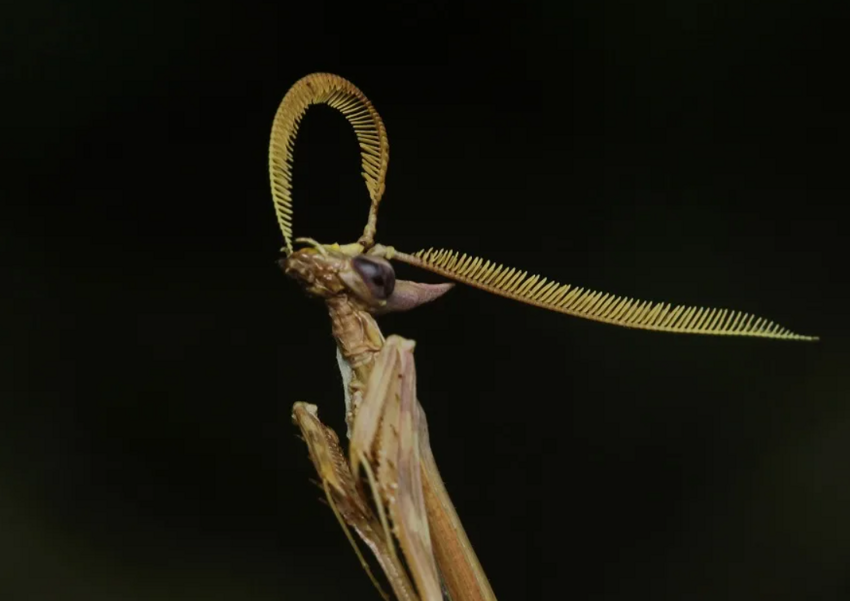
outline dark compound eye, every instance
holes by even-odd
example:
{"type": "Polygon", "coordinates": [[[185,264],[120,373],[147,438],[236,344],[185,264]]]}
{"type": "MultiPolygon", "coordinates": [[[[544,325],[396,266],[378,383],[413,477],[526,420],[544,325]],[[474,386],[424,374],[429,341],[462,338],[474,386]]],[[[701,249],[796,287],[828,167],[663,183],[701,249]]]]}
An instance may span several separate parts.
{"type": "Polygon", "coordinates": [[[352,263],[355,269],[369,288],[372,294],[377,298],[381,300],[387,299],[393,292],[395,285],[395,276],[393,268],[386,260],[372,257],[366,257],[361,255],[353,259],[352,263]]]}

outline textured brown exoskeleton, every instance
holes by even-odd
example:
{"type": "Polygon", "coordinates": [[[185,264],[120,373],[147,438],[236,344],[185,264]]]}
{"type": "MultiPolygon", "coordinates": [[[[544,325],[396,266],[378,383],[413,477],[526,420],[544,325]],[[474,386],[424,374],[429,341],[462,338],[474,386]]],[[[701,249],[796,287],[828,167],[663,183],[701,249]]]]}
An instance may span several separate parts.
{"type": "Polygon", "coordinates": [[[453,601],[496,600],[442,482],[431,451],[424,412],[417,398],[413,356],[414,342],[395,335],[384,338],[373,316],[388,312],[408,310],[435,299],[449,290],[453,284],[420,284],[396,279],[390,260],[398,260],[487,291],[550,310],[620,326],[676,333],[759,337],[792,340],[815,340],[755,316],[733,311],[652,303],[560,284],[470,256],[443,250],[406,254],[374,242],[379,204],[383,195],[389,155],[386,132],[380,117],[363,93],[344,78],[320,72],[297,81],[283,99],[275,117],[270,143],[270,175],[276,213],[285,241],[282,269],[310,294],[324,300],[329,310],[344,386],[349,443],[346,455],[335,433],[320,423],[316,406],[299,402],[294,405],[293,418],[303,434],[329,503],[369,575],[383,596],[389,599],[369,567],[351,530],[370,548],[398,599],[439,601],[445,592],[453,601]],[[321,103],[339,109],[352,125],[360,145],[363,175],[372,201],[367,222],[359,241],[348,244],[322,244],[307,238],[292,238],[292,152],[299,123],[309,106],[321,103]]]}

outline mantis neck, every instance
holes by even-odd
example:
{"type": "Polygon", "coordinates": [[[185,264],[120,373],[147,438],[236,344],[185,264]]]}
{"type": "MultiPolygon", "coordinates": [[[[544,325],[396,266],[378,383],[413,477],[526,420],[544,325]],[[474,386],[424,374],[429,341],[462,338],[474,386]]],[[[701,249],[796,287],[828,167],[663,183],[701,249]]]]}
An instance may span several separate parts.
{"type": "Polygon", "coordinates": [[[373,316],[356,305],[349,296],[342,294],[327,299],[326,301],[332,324],[332,332],[337,344],[343,381],[345,382],[346,418],[350,434],[353,420],[362,399],[363,392],[373,367],[375,358],[384,345],[384,338],[373,316]]]}
{"type": "Polygon", "coordinates": [[[383,347],[384,338],[374,318],[369,313],[355,305],[349,297],[343,294],[332,297],[326,300],[332,324],[332,332],[342,355],[355,370],[362,364],[371,363],[376,353],[383,347]]]}

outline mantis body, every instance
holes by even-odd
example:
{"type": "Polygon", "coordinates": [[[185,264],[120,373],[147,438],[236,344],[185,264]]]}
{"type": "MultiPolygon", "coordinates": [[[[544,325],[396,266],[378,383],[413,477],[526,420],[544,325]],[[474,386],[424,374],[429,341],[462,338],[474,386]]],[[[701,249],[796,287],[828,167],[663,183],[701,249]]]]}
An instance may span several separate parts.
{"type": "Polygon", "coordinates": [[[389,153],[386,131],[378,113],[363,93],[347,80],[333,74],[315,73],[296,82],[283,99],[275,117],[270,144],[270,175],[276,213],[285,241],[280,267],[310,294],[326,301],[344,385],[349,443],[346,454],[336,434],[320,422],[316,406],[301,402],[295,403],[292,418],[300,428],[329,503],[371,579],[385,599],[389,599],[364,556],[352,530],[374,556],[396,598],[403,600],[440,601],[446,595],[454,601],[495,601],[494,594],[444,486],[430,447],[426,417],[416,395],[414,342],[395,335],[384,338],[374,317],[383,313],[411,309],[444,295],[454,284],[422,284],[396,279],[390,260],[398,260],[487,291],[550,310],[620,326],[678,333],[812,340],[769,321],[736,311],[652,303],[561,284],[477,258],[441,249],[407,254],[375,242],[378,207],[384,192],[389,153]],[[358,241],[350,244],[321,244],[309,238],[293,238],[292,153],[299,122],[311,104],[324,103],[341,111],[354,128],[361,150],[363,175],[371,200],[367,223],[358,241]]]}

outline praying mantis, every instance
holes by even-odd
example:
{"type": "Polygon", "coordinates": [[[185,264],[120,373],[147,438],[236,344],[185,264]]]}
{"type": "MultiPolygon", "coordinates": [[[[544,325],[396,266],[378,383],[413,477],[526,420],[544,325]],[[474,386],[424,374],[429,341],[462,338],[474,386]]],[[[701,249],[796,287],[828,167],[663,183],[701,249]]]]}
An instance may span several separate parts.
{"type": "Polygon", "coordinates": [[[389,156],[388,136],[380,116],[365,95],[347,79],[328,73],[315,73],[298,80],[285,95],[275,115],[270,141],[269,170],[275,211],[285,242],[279,263],[285,274],[298,282],[309,295],[324,300],[330,316],[345,397],[348,450],[344,451],[336,433],[319,420],[317,406],[304,402],[294,403],[292,417],[302,434],[328,502],[371,581],[385,600],[390,598],[361,550],[361,544],[370,550],[395,598],[402,600],[494,601],[496,597],[443,483],[430,446],[426,416],[416,393],[415,342],[396,335],[384,337],[375,318],[385,313],[410,310],[445,295],[457,282],[548,310],[619,326],[672,333],[814,341],[818,337],[799,335],[776,323],[737,311],[656,303],[565,285],[466,254],[430,249],[409,254],[375,242],[378,209],[384,192],[389,156]],[[325,104],[340,111],[353,127],[360,147],[362,173],[371,201],[366,225],[357,242],[325,244],[303,237],[293,237],[292,171],[293,149],[300,122],[310,105],[325,104]],[[429,285],[397,279],[390,260],[403,262],[435,273],[454,282],[429,285]]]}

